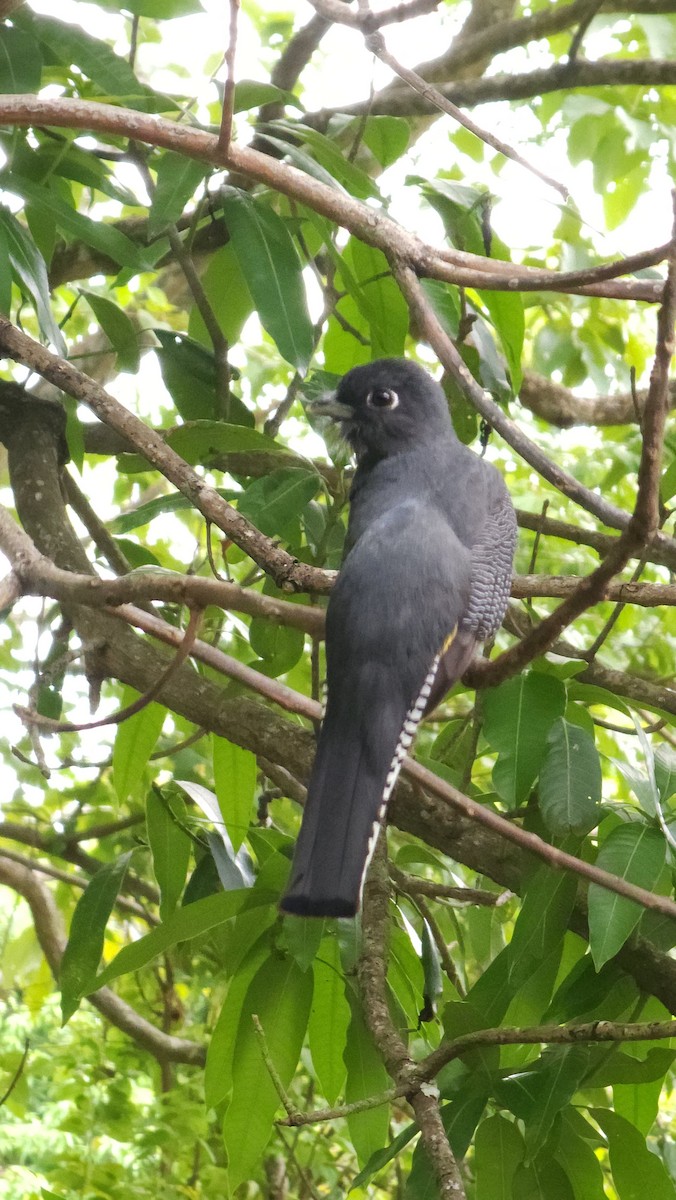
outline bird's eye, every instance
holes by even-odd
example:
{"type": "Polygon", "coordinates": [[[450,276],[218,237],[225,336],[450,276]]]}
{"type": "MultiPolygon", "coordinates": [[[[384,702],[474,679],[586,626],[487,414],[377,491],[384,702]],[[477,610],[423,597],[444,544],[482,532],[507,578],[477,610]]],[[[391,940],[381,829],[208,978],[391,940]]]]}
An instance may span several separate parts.
{"type": "Polygon", "coordinates": [[[397,393],[390,389],[378,388],[369,392],[366,398],[367,406],[378,409],[393,409],[398,406],[399,400],[397,393]]]}

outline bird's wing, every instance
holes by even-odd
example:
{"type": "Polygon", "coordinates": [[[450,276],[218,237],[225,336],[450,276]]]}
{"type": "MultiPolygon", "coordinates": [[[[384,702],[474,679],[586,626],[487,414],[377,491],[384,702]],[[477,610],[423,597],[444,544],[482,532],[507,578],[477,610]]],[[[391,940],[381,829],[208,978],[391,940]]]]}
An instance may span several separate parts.
{"type": "Polygon", "coordinates": [[[365,871],[401,763],[423,713],[445,639],[456,628],[467,607],[471,572],[470,555],[439,512],[421,502],[409,501],[388,512],[365,532],[349,553],[330,602],[327,623],[328,702],[295,855],[290,887],[280,906],[286,911],[310,915],[352,916],[357,910],[365,871]]]}
{"type": "MultiPolygon", "coordinates": [[[[513,559],[517,529],[513,505],[501,478],[491,466],[486,477],[489,488],[485,514],[479,523],[471,549],[471,570],[468,602],[456,629],[449,635],[441,653],[437,671],[428,698],[425,712],[431,712],[464,673],[471,661],[478,644],[493,636],[499,628],[505,613],[511,590],[513,559]]],[[[478,461],[484,470],[489,466],[478,461]]]]}

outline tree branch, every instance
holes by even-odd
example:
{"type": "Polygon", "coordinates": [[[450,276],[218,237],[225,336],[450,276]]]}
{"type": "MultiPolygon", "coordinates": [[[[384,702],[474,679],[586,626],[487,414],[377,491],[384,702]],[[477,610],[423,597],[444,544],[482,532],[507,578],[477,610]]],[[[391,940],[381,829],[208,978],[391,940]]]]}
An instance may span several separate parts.
{"type": "MultiPolygon", "coordinates": [[[[588,397],[577,395],[564,386],[531,371],[525,370],[519,396],[520,403],[545,421],[560,428],[569,428],[579,425],[601,426],[635,424],[640,420],[648,395],[647,388],[636,392],[636,405],[631,390],[605,396],[588,397]]],[[[676,380],[669,383],[670,408],[676,407],[676,380]]]]}
{"type": "MultiPolygon", "coordinates": [[[[573,477],[556,465],[506,416],[501,408],[474,379],[455,346],[438,319],[420,283],[411,267],[393,258],[393,272],[408,303],[417,327],[432,347],[445,369],[449,372],[468,401],[505,440],[519,456],[527,462],[558,490],[611,527],[626,529],[632,519],[630,515],[583,486],[573,477]]],[[[676,551],[676,542],[656,530],[652,540],[672,552],[676,551]]]]}
{"type": "Polygon", "coordinates": [[[427,245],[383,213],[331,187],[291,166],[249,148],[231,144],[227,157],[220,152],[216,138],[199,130],[135,111],[102,104],[71,99],[46,99],[28,95],[0,96],[0,123],[23,125],[39,124],[98,130],[123,135],[224,166],[266,185],[304,204],[348,229],[359,238],[391,255],[395,254],[416,266],[420,274],[454,283],[508,291],[558,289],[583,294],[640,299],[652,302],[660,298],[663,283],[646,281],[587,283],[587,272],[577,272],[560,283],[560,276],[555,272],[500,263],[480,256],[447,249],[442,253],[427,245]]]}
{"type": "Polygon", "coordinates": [[[648,394],[642,422],[642,449],[638,475],[638,486],[634,510],[618,541],[595,570],[578,584],[576,589],[552,614],[531,630],[518,645],[500,656],[492,665],[488,678],[503,679],[516,672],[535,657],[545,652],[567,625],[605,594],[608,583],[625,566],[629,559],[650,543],[657,533],[660,518],[659,489],[665,424],[669,408],[669,369],[674,349],[674,325],[676,321],[676,231],[675,227],[663,300],[659,311],[656,348],[648,394]]]}
{"type": "MultiPolygon", "coordinates": [[[[583,60],[555,64],[550,67],[514,75],[500,74],[439,85],[439,91],[444,98],[459,107],[471,107],[485,103],[525,100],[560,90],[571,91],[584,88],[651,87],[671,86],[676,82],[676,64],[671,60],[618,60],[592,62],[583,60]]],[[[368,111],[376,115],[427,116],[436,114],[439,108],[426,97],[400,88],[393,88],[373,98],[368,111]]],[[[306,121],[322,128],[331,117],[339,114],[357,116],[363,111],[364,101],[333,106],[306,116],[306,121]]]]}
{"type": "Polygon", "coordinates": [[[465,1189],[441,1120],[438,1091],[420,1082],[410,1086],[416,1070],[407,1048],[392,1020],[388,1006],[387,966],[389,947],[389,884],[384,835],[381,835],[365,885],[362,910],[362,948],[358,965],[358,973],[364,1016],[377,1047],[396,1087],[403,1087],[421,1130],[421,1139],[436,1175],[441,1200],[465,1200],[465,1189]]]}
{"type": "Polygon", "coordinates": [[[424,1080],[434,1078],[445,1065],[478,1046],[489,1045],[565,1044],[649,1041],[676,1037],[676,1021],[633,1023],[621,1023],[606,1021],[594,1021],[586,1024],[567,1026],[549,1025],[519,1028],[502,1027],[476,1031],[444,1043],[419,1064],[419,1077],[424,1080]]]}
{"type": "Polygon", "coordinates": [[[276,580],[279,586],[291,590],[311,588],[315,582],[322,588],[326,580],[322,571],[297,561],[260,532],[210,486],[153,431],[102,388],[63,359],[52,353],[11,324],[8,319],[0,314],[0,345],[9,356],[36,371],[56,387],[84,403],[102,420],[131,442],[137,450],[184,494],[205,517],[219,528],[276,580]]]}

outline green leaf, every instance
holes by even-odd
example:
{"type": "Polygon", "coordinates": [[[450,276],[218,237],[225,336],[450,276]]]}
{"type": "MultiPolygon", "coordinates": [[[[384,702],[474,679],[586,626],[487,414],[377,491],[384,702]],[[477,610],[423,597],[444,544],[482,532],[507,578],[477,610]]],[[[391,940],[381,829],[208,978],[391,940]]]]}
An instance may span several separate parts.
{"type": "MultiPolygon", "coordinates": [[[[221,422],[199,420],[173,429],[166,437],[166,443],[192,465],[198,464],[208,466],[228,453],[282,452],[288,454],[285,448],[256,430],[237,424],[232,425],[221,422]]],[[[124,468],[132,473],[148,469],[148,463],[139,455],[123,455],[124,468]]]]}
{"type": "Polygon", "coordinates": [[[661,800],[663,804],[671,798],[676,792],[676,753],[670,746],[661,746],[656,749],[654,756],[654,762],[655,778],[661,800]]]}
{"type": "Polygon", "coordinates": [[[39,212],[55,220],[58,229],[68,238],[80,240],[109,257],[118,264],[137,272],[142,266],[143,261],[138,248],[126,235],[112,225],[100,220],[94,220],[76,209],[51,187],[33,181],[14,172],[2,171],[0,175],[0,186],[22,197],[39,212]]]}
{"type": "Polygon", "coordinates": [[[83,996],[93,989],[93,984],[103,949],[105,929],[128,867],[132,852],[127,852],[114,862],[101,867],[92,878],[77,904],[72,918],[68,942],[64,951],[59,974],[61,993],[62,1020],[64,1025],[77,1009],[83,996]]]}
{"type": "Polygon", "coordinates": [[[336,190],[344,194],[345,190],[331,173],[318,163],[308,151],[299,148],[292,140],[287,140],[286,136],[275,136],[269,132],[262,130],[259,135],[269,146],[274,148],[282,156],[289,160],[293,166],[317,180],[325,186],[336,190]]]}
{"type": "Polygon", "coordinates": [[[391,274],[389,263],[382,252],[353,237],[349,241],[338,266],[347,289],[364,319],[368,322],[371,344],[371,358],[403,355],[408,330],[409,316],[407,305],[391,274]]]}
{"type": "Polygon", "coordinates": [[[400,117],[380,115],[368,117],[363,132],[363,140],[383,168],[387,168],[404,154],[408,146],[411,135],[411,129],[408,121],[400,117]]]}
{"type": "Polygon", "coordinates": [[[170,787],[163,789],[154,786],[148,793],[146,801],[146,827],[153,863],[153,869],[160,891],[160,918],[165,922],[173,913],[180,899],[186,880],[191,848],[191,839],[185,829],[186,813],[184,801],[177,789],[170,787]]]}
{"type": "Polygon", "coordinates": [[[545,1144],[557,1114],[567,1106],[584,1079],[588,1070],[590,1055],[589,1048],[582,1046],[565,1046],[544,1052],[532,1072],[524,1072],[523,1078],[529,1080],[531,1093],[535,1102],[526,1117],[526,1142],[530,1156],[538,1152],[545,1144]]]}
{"type": "Polygon", "coordinates": [[[530,671],[510,680],[487,692],[484,702],[484,733],[491,747],[500,753],[493,771],[493,781],[497,791],[506,802],[513,806],[525,800],[537,776],[546,753],[549,732],[556,718],[562,716],[565,709],[565,690],[561,681],[552,676],[530,671]]]}
{"type": "Polygon", "coordinates": [[[232,1072],[235,1043],[243,1007],[251,982],[271,955],[271,936],[269,927],[256,940],[238,964],[228,984],[228,990],[211,1037],[207,1052],[204,1086],[207,1107],[215,1107],[227,1099],[232,1087],[232,1072]]]}
{"type": "Polygon", "coordinates": [[[235,891],[219,892],[179,908],[168,920],[121,950],[99,976],[88,990],[94,991],[125,974],[139,970],[172,946],[205,933],[237,914],[243,906],[254,907],[271,903],[276,898],[271,893],[246,888],[235,891]]]}
{"type": "Polygon", "coordinates": [[[250,983],[241,1011],[233,1054],[232,1097],[224,1119],[223,1134],[228,1160],[228,1174],[231,1191],[248,1178],[257,1166],[273,1130],[274,1116],[281,1103],[263,1057],[262,1048],[254,1028],[252,1015],[257,1014],[263,1029],[269,1054],[285,1089],[290,1084],[297,1065],[308,1021],[312,996],[313,974],[301,971],[293,959],[271,955],[263,964],[250,983]]]}
{"type": "MultiPolygon", "coordinates": [[[[126,803],[130,798],[141,799],[143,784],[150,756],[160,735],[167,711],[161,704],[150,703],[132,716],[120,723],[117,729],[113,749],[113,783],[120,803],[126,803]]],[[[125,708],[139,697],[139,693],[129,687],[124,687],[121,707],[125,708]]]]}
{"type": "Polygon", "coordinates": [[[625,221],[634,208],[641,196],[645,194],[647,183],[648,171],[644,162],[640,162],[631,169],[625,171],[619,170],[611,182],[613,189],[606,187],[603,191],[603,204],[606,223],[609,230],[615,229],[625,221]]]}
{"type": "Polygon", "coordinates": [[[665,1075],[663,1072],[658,1078],[638,1084],[613,1084],[613,1107],[615,1112],[629,1121],[646,1137],[652,1130],[659,1113],[661,1093],[665,1083],[665,1075]]]}
{"type": "Polygon", "coordinates": [[[234,112],[247,111],[275,102],[280,102],[302,108],[300,100],[291,92],[280,88],[269,82],[264,82],[246,79],[241,79],[236,82],[233,110],[234,112]]]}
{"type": "Polygon", "coordinates": [[[676,493],[676,458],[671,461],[662,474],[660,485],[660,497],[664,506],[668,503],[676,493]]]}
{"type": "MultiPolygon", "coordinates": [[[[243,271],[232,245],[228,244],[219,249],[211,256],[205,272],[201,277],[202,286],[224,336],[230,346],[239,341],[244,324],[254,308],[254,303],[243,271]]],[[[190,310],[188,331],[192,338],[211,350],[212,342],[198,307],[194,304],[190,310]]]]}
{"type": "Polygon", "coordinates": [[[368,174],[349,161],[340,148],[331,139],[321,132],[301,123],[282,120],[269,123],[268,128],[284,137],[289,144],[289,150],[301,139],[304,144],[308,146],[315,159],[345,190],[361,199],[378,196],[378,189],[368,174]]]}
{"type": "Polygon", "coordinates": [[[128,206],[138,206],[138,200],[132,191],[117,181],[111,173],[110,165],[75,144],[60,140],[45,142],[34,148],[27,144],[18,147],[12,159],[13,170],[39,184],[51,176],[61,177],[81,184],[85,187],[97,190],[128,206]]]}
{"type": "Polygon", "coordinates": [[[546,754],[540,773],[539,796],[540,809],[548,829],[555,835],[564,836],[569,833],[586,834],[598,823],[602,784],[601,764],[593,737],[583,729],[560,717],[554,722],[548,737],[546,754]]]}
{"type": "Polygon", "coordinates": [[[224,187],[221,192],[223,209],[231,240],[263,325],[276,344],[282,356],[302,373],[306,371],[313,352],[314,332],[308,312],[300,260],[286,224],[268,204],[230,187],[224,187]]]}
{"type": "Polygon", "coordinates": [[[346,996],[337,938],[324,937],[314,961],[314,990],[308,1030],[310,1051],[314,1068],[323,1094],[330,1105],[335,1104],[342,1090],[346,1075],[346,1069],[343,1056],[351,1014],[346,996]]]}
{"type": "MultiPolygon", "coordinates": [[[[350,996],[351,1019],[345,1044],[344,1059],[347,1075],[344,1101],[348,1104],[382,1093],[390,1084],[389,1077],[364,1020],[358,1000],[354,996],[350,996]]],[[[347,1121],[350,1137],[360,1165],[364,1166],[376,1151],[383,1148],[388,1140],[389,1122],[388,1104],[376,1108],[348,1114],[347,1121]]]]}
{"type": "MultiPolygon", "coordinates": [[[[125,0],[124,9],[138,16],[151,18],[153,20],[167,20],[203,11],[199,0],[125,0]]],[[[119,0],[98,0],[99,6],[118,13],[120,9],[119,0]]]]}
{"type": "Polygon", "coordinates": [[[525,1144],[516,1124],[497,1113],[481,1122],[477,1129],[475,1137],[475,1156],[476,1200],[512,1200],[512,1183],[517,1166],[522,1162],[525,1156],[525,1144]]]}
{"type": "MultiPolygon", "coordinates": [[[[150,523],[156,516],[195,508],[192,501],[180,493],[173,493],[160,496],[125,513],[121,513],[112,520],[111,527],[115,533],[124,533],[150,523]]],[[[221,489],[218,494],[222,494],[221,489]]]]}
{"type": "Polygon", "coordinates": [[[589,1077],[588,1084],[592,1087],[614,1085],[630,1085],[663,1080],[676,1055],[676,1051],[670,1049],[665,1045],[651,1047],[645,1058],[639,1058],[615,1048],[612,1055],[603,1055],[600,1059],[599,1066],[589,1077]]]}
{"type": "Polygon", "coordinates": [[[389,1145],[375,1152],[364,1167],[353,1180],[350,1188],[350,1192],[364,1187],[385,1166],[397,1156],[419,1131],[418,1122],[413,1122],[405,1127],[389,1145]]]}
{"type": "Polygon", "coordinates": [[[263,618],[252,618],[249,628],[249,639],[252,650],[259,655],[262,661],[258,668],[273,678],[290,671],[300,660],[303,654],[305,642],[303,631],[288,626],[276,625],[263,618]]]}
{"type": "Polygon", "coordinates": [[[212,735],[212,745],[214,784],[219,806],[234,852],[238,850],[248,832],[253,812],[257,770],[255,755],[219,736],[212,735]]]}
{"type": "Polygon", "coordinates": [[[443,980],[440,955],[437,945],[432,935],[428,921],[424,918],[423,923],[421,959],[424,976],[424,997],[426,1017],[421,1019],[431,1020],[435,1015],[438,1001],[443,992],[443,980]]]}
{"type": "Polygon", "coordinates": [[[541,864],[527,881],[520,912],[515,923],[509,947],[509,984],[516,990],[529,979],[540,964],[556,949],[561,949],[577,894],[577,882],[573,874],[553,872],[548,865],[541,864]]]}
{"type": "Polygon", "coordinates": [[[526,1164],[522,1162],[517,1169],[514,1179],[514,1195],[521,1200],[575,1200],[572,1186],[560,1164],[548,1154],[543,1154],[526,1164]]]}
{"type": "MultiPolygon", "coordinates": [[[[653,889],[660,879],[665,863],[665,844],[663,839],[653,828],[637,823],[623,825],[612,830],[601,847],[596,861],[596,865],[648,890],[653,889]]],[[[611,892],[595,884],[590,884],[588,896],[590,947],[597,971],[619,951],[636,926],[644,910],[640,904],[611,892]]]]}
{"type": "Polygon", "coordinates": [[[193,422],[202,419],[213,421],[217,418],[217,372],[213,351],[188,338],[173,331],[155,328],[154,332],[161,346],[156,352],[163,380],[180,415],[186,421],[193,422]]]}
{"type": "Polygon", "coordinates": [[[298,468],[289,467],[279,469],[251,483],[238,504],[239,511],[267,536],[279,536],[286,539],[290,523],[295,522],[306,505],[314,498],[321,486],[321,478],[317,473],[298,468]]]}
{"type": "Polygon", "coordinates": [[[508,367],[512,389],[516,395],[521,387],[523,373],[521,362],[525,329],[524,308],[522,295],[512,293],[480,290],[479,294],[488,309],[493,324],[498,334],[508,367]]]}
{"type": "Polygon", "coordinates": [[[286,916],[283,918],[281,935],[278,946],[294,958],[301,970],[306,971],[311,967],[314,961],[323,937],[325,922],[323,918],[317,919],[313,917],[286,916]]]}
{"type": "MultiPolygon", "coordinates": [[[[441,216],[448,236],[457,248],[484,256],[489,255],[501,261],[508,261],[510,256],[503,242],[491,231],[490,248],[487,248],[483,215],[489,197],[485,191],[446,179],[416,180],[411,182],[420,182],[424,196],[441,216]]],[[[521,359],[525,329],[523,299],[517,293],[476,290],[486,307],[499,338],[509,371],[513,392],[518,392],[522,379],[521,359]]]]}
{"type": "Polygon", "coordinates": [[[32,299],[37,317],[42,333],[62,355],[66,355],[67,351],[63,336],[53,316],[50,303],[50,290],[45,262],[28,232],[24,229],[12,213],[0,205],[0,223],[7,243],[11,265],[22,290],[32,299]]]}
{"type": "Polygon", "coordinates": [[[652,1200],[676,1200],[676,1190],[661,1160],[648,1149],[644,1138],[629,1121],[609,1109],[597,1108],[590,1110],[590,1114],[600,1126],[608,1138],[610,1164],[619,1200],[644,1200],[648,1197],[652,1200]]]}
{"type": "Polygon", "coordinates": [[[173,430],[166,438],[167,443],[189,463],[209,465],[211,459],[227,453],[266,451],[271,452],[280,451],[288,453],[284,447],[256,430],[239,423],[231,424],[215,421],[199,420],[173,430]]]}
{"type": "Polygon", "coordinates": [[[73,63],[108,96],[124,101],[125,106],[142,110],[148,108],[147,89],[141,84],[126,60],[120,56],[104,41],[88,33],[78,24],[61,22],[55,18],[30,14],[30,19],[25,21],[41,42],[69,69],[73,63]]]}
{"type": "Polygon", "coordinates": [[[41,81],[42,61],[39,45],[31,35],[19,28],[3,25],[0,29],[0,93],[8,94],[34,93],[39,90],[41,81]]]}
{"type": "Polygon", "coordinates": [[[603,1172],[599,1162],[587,1140],[578,1133],[576,1125],[569,1118],[569,1110],[564,1110],[557,1131],[555,1157],[566,1173],[576,1200],[606,1200],[603,1172]]]}
{"type": "Polygon", "coordinates": [[[168,225],[174,224],[182,214],[186,205],[210,169],[208,164],[192,159],[173,151],[164,151],[156,163],[156,183],[148,219],[148,238],[152,239],[164,231],[168,225]]]}
{"type": "Polygon", "coordinates": [[[83,290],[83,294],[97,319],[101,328],[108,338],[117,355],[117,365],[119,370],[134,373],[138,370],[140,361],[140,350],[137,332],[132,322],[122,308],[110,299],[88,290],[83,290]]]}
{"type": "MultiPolygon", "coordinates": [[[[254,883],[254,872],[252,859],[246,846],[242,845],[235,851],[222,819],[222,815],[217,796],[203,785],[191,780],[177,780],[176,784],[184,791],[199,808],[217,832],[211,832],[206,836],[217,867],[219,877],[225,890],[238,889],[243,884],[249,887],[254,883]]],[[[288,864],[285,859],[285,865],[288,872],[288,864]]]]}

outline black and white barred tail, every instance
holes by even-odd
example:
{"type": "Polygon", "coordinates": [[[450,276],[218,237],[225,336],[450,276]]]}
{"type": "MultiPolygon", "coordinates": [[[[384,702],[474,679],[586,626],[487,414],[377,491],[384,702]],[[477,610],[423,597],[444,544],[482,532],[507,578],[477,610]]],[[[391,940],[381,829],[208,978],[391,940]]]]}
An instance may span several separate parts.
{"type": "Polygon", "coordinates": [[[414,704],[407,709],[396,703],[396,690],[386,672],[371,697],[366,723],[357,712],[352,714],[344,702],[332,709],[329,702],[310,783],[302,826],[296,848],[290,884],[280,906],[283,912],[309,916],[353,917],[359,909],[365,877],[402,763],[413,742],[420,721],[432,704],[440,672],[449,658],[456,642],[460,643],[457,659],[465,663],[469,641],[474,646],[474,638],[466,639],[452,634],[433,660],[414,704]]]}

